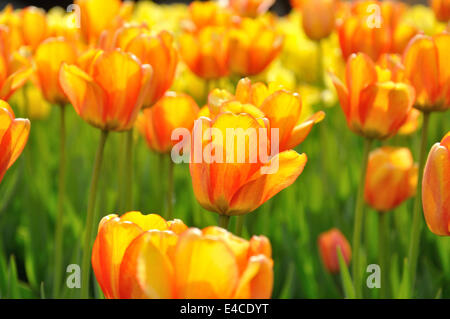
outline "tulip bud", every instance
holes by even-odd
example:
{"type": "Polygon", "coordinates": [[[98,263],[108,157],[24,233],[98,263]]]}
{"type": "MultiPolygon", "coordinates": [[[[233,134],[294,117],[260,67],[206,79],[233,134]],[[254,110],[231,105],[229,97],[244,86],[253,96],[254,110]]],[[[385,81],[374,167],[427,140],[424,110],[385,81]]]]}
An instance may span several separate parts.
{"type": "Polygon", "coordinates": [[[365,199],[367,203],[375,209],[381,212],[386,212],[392,210],[414,194],[417,186],[418,168],[414,162],[410,150],[406,148],[395,148],[385,146],[370,152],[367,170],[365,188],[365,199]]]}
{"type": "Polygon", "coordinates": [[[450,1],[448,0],[430,0],[430,4],[434,12],[437,19],[442,22],[448,22],[450,19],[450,1]]]}
{"type": "Polygon", "coordinates": [[[306,34],[310,39],[316,41],[328,37],[334,29],[336,16],[335,18],[336,6],[336,0],[308,0],[302,2],[302,18],[303,28],[306,34]]]}
{"type": "Polygon", "coordinates": [[[440,143],[436,143],[432,148],[430,152],[425,166],[422,184],[422,200],[424,213],[427,225],[430,230],[437,235],[446,236],[450,236],[450,131],[444,137],[440,143]]]}
{"type": "Polygon", "coordinates": [[[338,273],[340,269],[338,256],[337,249],[340,249],[345,262],[348,266],[350,262],[352,253],[350,245],[344,235],[336,227],[326,232],[321,233],[318,240],[319,250],[323,263],[326,269],[331,273],[338,273]]]}

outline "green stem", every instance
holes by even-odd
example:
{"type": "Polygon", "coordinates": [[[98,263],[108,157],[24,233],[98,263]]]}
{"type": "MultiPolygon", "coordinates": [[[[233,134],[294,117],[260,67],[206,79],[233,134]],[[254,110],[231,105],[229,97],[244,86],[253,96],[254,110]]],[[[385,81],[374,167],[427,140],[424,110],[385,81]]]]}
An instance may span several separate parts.
{"type": "Polygon", "coordinates": [[[94,226],[94,216],[98,183],[102,162],[104,149],[106,141],[108,135],[108,131],[102,131],[95,159],[89,193],[87,213],[86,221],[84,242],[82,260],[82,275],[81,298],[86,299],[89,297],[90,262],[91,254],[91,239],[94,226]]]}
{"type": "Polygon", "coordinates": [[[420,144],[419,163],[418,180],[416,194],[414,203],[413,214],[413,218],[408,260],[410,266],[411,286],[409,287],[413,288],[416,274],[418,251],[420,240],[420,234],[422,226],[422,209],[421,196],[423,172],[425,164],[427,153],[427,145],[429,121],[430,117],[430,113],[424,111],[423,116],[423,123],[421,140],[420,144]]]}
{"type": "Polygon", "coordinates": [[[237,236],[241,236],[242,235],[243,227],[245,220],[245,215],[238,215],[236,219],[236,234],[237,236]]]}
{"type": "Polygon", "coordinates": [[[123,212],[129,211],[133,209],[133,197],[132,193],[133,179],[133,131],[131,128],[129,131],[125,132],[126,136],[125,145],[125,151],[124,156],[125,160],[124,163],[125,168],[124,179],[125,186],[124,191],[124,205],[123,212]]]}
{"type": "Polygon", "coordinates": [[[380,298],[384,299],[387,298],[388,286],[388,281],[387,276],[389,272],[388,266],[387,245],[387,237],[389,233],[388,224],[387,220],[388,218],[387,212],[379,212],[378,236],[379,236],[378,242],[379,246],[379,263],[381,271],[381,281],[380,294],[380,298]]]}
{"type": "Polygon", "coordinates": [[[65,143],[66,135],[65,112],[65,106],[60,104],[60,147],[59,170],[59,180],[58,201],[55,234],[55,267],[54,271],[53,294],[54,299],[58,297],[61,284],[63,261],[63,252],[62,254],[63,246],[64,207],[65,185],[66,157],[65,143]]]}
{"type": "Polygon", "coordinates": [[[167,199],[167,216],[168,220],[172,220],[173,218],[173,207],[174,187],[174,163],[169,154],[168,159],[168,163],[169,161],[168,168],[168,178],[167,199]]]}
{"type": "Polygon", "coordinates": [[[219,215],[219,217],[218,226],[225,229],[228,229],[229,222],[230,220],[230,216],[224,215],[219,215]]]}
{"type": "Polygon", "coordinates": [[[360,254],[361,235],[362,231],[363,224],[364,208],[364,194],[365,180],[368,160],[370,148],[373,140],[366,138],[364,142],[363,159],[361,167],[360,182],[358,188],[358,190],[355,208],[354,230],[353,233],[353,251],[354,253],[352,267],[352,272],[354,279],[356,298],[362,298],[362,278],[360,254]]]}

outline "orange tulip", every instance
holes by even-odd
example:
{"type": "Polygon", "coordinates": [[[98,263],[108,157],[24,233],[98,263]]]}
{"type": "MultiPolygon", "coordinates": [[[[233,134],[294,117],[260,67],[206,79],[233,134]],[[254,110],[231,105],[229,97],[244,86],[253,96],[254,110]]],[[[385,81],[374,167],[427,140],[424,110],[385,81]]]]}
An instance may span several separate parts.
{"type": "Polygon", "coordinates": [[[33,72],[31,65],[27,58],[17,52],[13,51],[11,40],[9,37],[9,28],[0,25],[0,99],[7,100],[19,88],[23,86],[33,72]]]}
{"type": "Polygon", "coordinates": [[[275,154],[271,157],[267,157],[270,148],[267,137],[267,120],[261,117],[262,113],[252,105],[245,105],[235,100],[227,104],[228,109],[234,109],[234,112],[224,111],[212,119],[206,118],[201,118],[194,124],[190,168],[194,193],[201,206],[208,210],[227,216],[246,214],[253,211],[276,194],[293,183],[302,172],[307,160],[305,153],[300,155],[292,150],[275,154]],[[234,128],[235,136],[228,137],[234,128]],[[240,108],[241,112],[235,111],[240,108]]]}
{"type": "Polygon", "coordinates": [[[130,52],[137,56],[142,64],[147,64],[151,65],[153,72],[150,86],[146,94],[144,102],[144,107],[150,107],[159,100],[170,87],[173,82],[178,61],[178,53],[175,47],[172,35],[168,31],[163,31],[155,35],[151,34],[149,29],[144,25],[125,25],[112,34],[114,39],[110,45],[111,49],[120,48],[125,51],[130,52]]]}
{"type": "Polygon", "coordinates": [[[240,112],[240,110],[235,108],[236,104],[230,102],[237,101],[245,105],[251,105],[261,113],[254,115],[267,118],[270,124],[270,128],[275,128],[279,130],[279,150],[284,151],[295,147],[304,141],[315,124],[323,120],[325,114],[322,110],[316,113],[306,119],[302,111],[302,105],[301,98],[298,93],[291,92],[279,86],[275,83],[269,83],[269,87],[260,82],[252,84],[249,78],[245,78],[240,80],[237,86],[235,96],[225,91],[216,90],[212,91],[209,97],[209,107],[211,116],[215,116],[222,111],[240,112]]]}
{"type": "Polygon", "coordinates": [[[19,156],[26,144],[28,139],[30,127],[30,123],[28,119],[15,118],[14,114],[7,102],[0,100],[0,183],[7,169],[9,169],[19,156]]]}
{"type": "Polygon", "coordinates": [[[187,31],[196,31],[209,26],[230,26],[233,22],[233,16],[232,12],[218,2],[216,1],[192,1],[189,6],[189,20],[183,22],[183,28],[187,31]]]}
{"type": "Polygon", "coordinates": [[[78,114],[90,124],[103,130],[123,131],[128,130],[133,126],[139,111],[143,105],[144,95],[150,83],[151,69],[148,65],[142,65],[134,55],[118,50],[107,52],[97,49],[88,51],[78,59],[78,65],[62,64],[59,75],[59,79],[61,87],[78,114]]]}
{"type": "Polygon", "coordinates": [[[90,44],[94,44],[99,38],[102,32],[106,30],[115,28],[123,23],[124,19],[130,15],[132,10],[132,2],[126,2],[122,3],[121,0],[113,0],[109,1],[97,0],[76,0],[75,2],[80,8],[81,13],[80,18],[81,31],[86,41],[90,44]]]}
{"type": "Polygon", "coordinates": [[[410,150],[406,148],[397,148],[385,146],[374,150],[370,153],[369,158],[365,182],[365,199],[368,204],[379,212],[386,212],[394,209],[404,201],[414,195],[417,187],[418,167],[414,162],[410,150]]]}
{"type": "Polygon", "coordinates": [[[271,244],[265,236],[253,236],[250,241],[239,238],[219,227],[208,227],[202,230],[187,227],[179,220],[166,222],[163,218],[156,214],[144,215],[138,212],[129,212],[120,217],[113,215],[105,216],[100,223],[97,237],[92,251],[92,265],[98,282],[106,298],[182,298],[270,298],[273,284],[273,262],[271,258],[271,244]]]}
{"type": "Polygon", "coordinates": [[[281,50],[283,42],[283,36],[276,31],[272,26],[266,24],[261,20],[254,20],[245,18],[238,27],[232,29],[230,33],[230,68],[232,72],[241,75],[254,75],[261,72],[277,57],[281,50]]]}
{"type": "Polygon", "coordinates": [[[61,64],[64,62],[71,64],[75,63],[77,56],[76,51],[73,45],[69,43],[63,38],[49,38],[38,46],[34,58],[36,66],[36,73],[39,86],[46,100],[51,103],[63,105],[63,104],[67,103],[67,98],[60,86],[59,81],[59,72],[61,64]]]}
{"type": "Polygon", "coordinates": [[[348,266],[350,262],[352,253],[351,248],[349,243],[343,234],[336,227],[326,232],[321,233],[318,239],[319,251],[324,265],[327,270],[331,273],[339,273],[340,268],[337,250],[340,249],[340,250],[345,262],[348,266]]]}
{"type": "Polygon", "coordinates": [[[430,37],[422,35],[417,35],[409,44],[404,54],[403,61],[405,68],[405,76],[416,91],[416,100],[415,107],[425,112],[436,111],[444,111],[450,109],[450,65],[448,57],[450,50],[450,34],[444,33],[430,37]]]}
{"type": "Polygon", "coordinates": [[[430,0],[430,4],[435,14],[436,18],[440,21],[444,22],[448,22],[450,19],[450,1],[448,0],[430,0]]]}
{"type": "Polygon", "coordinates": [[[332,79],[336,88],[340,102],[342,108],[346,117],[349,128],[357,134],[370,138],[383,139],[395,135],[400,128],[405,122],[412,107],[414,100],[414,88],[409,85],[399,82],[394,82],[391,76],[390,70],[376,66],[368,56],[362,53],[351,55],[346,66],[346,77],[345,84],[339,80],[336,76],[332,75],[332,79]]]}
{"type": "Polygon", "coordinates": [[[316,41],[328,37],[332,33],[335,27],[335,14],[337,7],[337,0],[307,0],[302,2],[301,8],[302,12],[302,18],[303,28],[307,36],[311,39],[316,41]]]}
{"type": "Polygon", "coordinates": [[[422,184],[422,201],[425,218],[429,229],[435,234],[443,236],[450,236],[450,131],[443,138],[441,142],[434,145],[430,152],[425,166],[422,184]]]}
{"type": "Polygon", "coordinates": [[[232,9],[238,14],[242,16],[252,17],[253,18],[263,14],[268,11],[271,6],[275,3],[275,0],[229,0],[229,4],[232,9]]]}
{"type": "Polygon", "coordinates": [[[164,97],[159,100],[152,108],[145,109],[138,117],[136,124],[140,132],[145,139],[150,149],[162,153],[170,152],[173,145],[177,144],[180,141],[171,139],[172,131],[178,128],[185,128],[191,131],[200,108],[191,97],[185,94],[172,92],[167,92],[164,97]]]}
{"type": "Polygon", "coordinates": [[[229,35],[225,28],[219,27],[205,27],[197,33],[186,32],[181,35],[179,40],[180,48],[180,53],[182,58],[192,72],[198,76],[207,79],[216,79],[228,75],[229,71],[229,35]]]}
{"type": "Polygon", "coordinates": [[[401,20],[402,16],[406,9],[405,5],[392,1],[371,1],[365,1],[355,2],[351,8],[350,13],[344,16],[337,25],[339,40],[343,57],[347,59],[351,54],[361,52],[367,54],[375,61],[384,53],[402,53],[408,42],[417,32],[416,28],[407,24],[401,20]]]}

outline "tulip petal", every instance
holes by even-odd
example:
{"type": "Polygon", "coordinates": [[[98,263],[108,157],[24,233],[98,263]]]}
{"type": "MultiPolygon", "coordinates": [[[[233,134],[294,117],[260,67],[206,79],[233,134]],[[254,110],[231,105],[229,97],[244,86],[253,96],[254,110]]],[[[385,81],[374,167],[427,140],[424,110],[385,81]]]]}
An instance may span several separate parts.
{"type": "Polygon", "coordinates": [[[149,214],[145,215],[140,212],[136,211],[131,211],[133,212],[128,212],[120,217],[120,221],[126,221],[131,222],[139,226],[143,231],[154,230],[169,230],[168,225],[165,219],[160,216],[156,214],[149,214]]]}
{"type": "Polygon", "coordinates": [[[231,298],[236,288],[239,276],[238,267],[233,253],[227,246],[224,241],[201,236],[201,231],[197,229],[189,229],[180,236],[176,249],[175,258],[175,270],[177,298],[231,298]]]}
{"type": "Polygon", "coordinates": [[[270,259],[263,255],[259,255],[250,257],[247,267],[242,275],[236,292],[234,297],[238,299],[269,299],[271,296],[273,285],[273,263],[270,259]]]}
{"type": "Polygon", "coordinates": [[[98,282],[104,293],[106,298],[119,298],[119,272],[122,259],[127,248],[133,240],[143,232],[142,229],[135,224],[128,222],[123,222],[118,218],[113,218],[103,224],[94,243],[92,254],[92,266],[98,282]]]}
{"type": "Polygon", "coordinates": [[[295,148],[298,145],[304,141],[310,132],[314,124],[321,122],[325,118],[325,114],[322,110],[313,115],[304,122],[295,126],[291,133],[289,138],[284,147],[279,149],[281,151],[295,148]]]}
{"type": "Polygon", "coordinates": [[[105,108],[105,102],[106,96],[104,91],[93,80],[89,75],[75,65],[71,65],[63,64],[61,67],[59,77],[61,87],[78,114],[85,119],[91,124],[104,130],[105,108]]]}
{"type": "Polygon", "coordinates": [[[174,270],[168,255],[169,249],[173,255],[178,236],[173,233],[165,231],[156,231],[152,230],[144,233],[133,241],[126,250],[120,269],[120,294],[121,298],[129,299],[148,298],[154,299],[174,297],[174,284],[173,280],[174,274],[174,270]]]}
{"type": "Polygon", "coordinates": [[[237,215],[249,213],[257,208],[265,202],[285,188],[292,184],[302,172],[307,161],[306,153],[299,155],[296,151],[290,150],[278,154],[264,167],[267,171],[266,174],[262,173],[261,169],[257,171],[251,181],[241,187],[233,197],[231,202],[229,215],[237,215]]]}

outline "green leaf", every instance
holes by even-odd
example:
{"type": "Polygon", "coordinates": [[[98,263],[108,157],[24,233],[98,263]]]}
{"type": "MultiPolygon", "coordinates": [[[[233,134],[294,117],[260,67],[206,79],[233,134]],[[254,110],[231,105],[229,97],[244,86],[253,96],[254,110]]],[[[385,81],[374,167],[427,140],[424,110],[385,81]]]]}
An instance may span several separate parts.
{"type": "Polygon", "coordinates": [[[399,291],[397,298],[400,299],[407,299],[411,297],[410,281],[410,277],[409,266],[407,262],[407,261],[406,257],[404,260],[404,264],[403,271],[402,279],[399,291]]]}
{"type": "Polygon", "coordinates": [[[15,259],[13,255],[11,255],[9,264],[8,279],[8,289],[7,298],[16,299],[20,297],[19,290],[18,282],[17,269],[15,259]]]}
{"type": "Polygon", "coordinates": [[[339,261],[341,278],[344,291],[345,297],[349,299],[355,299],[356,297],[354,286],[348,269],[341,251],[340,249],[337,249],[338,259],[339,261]]]}

